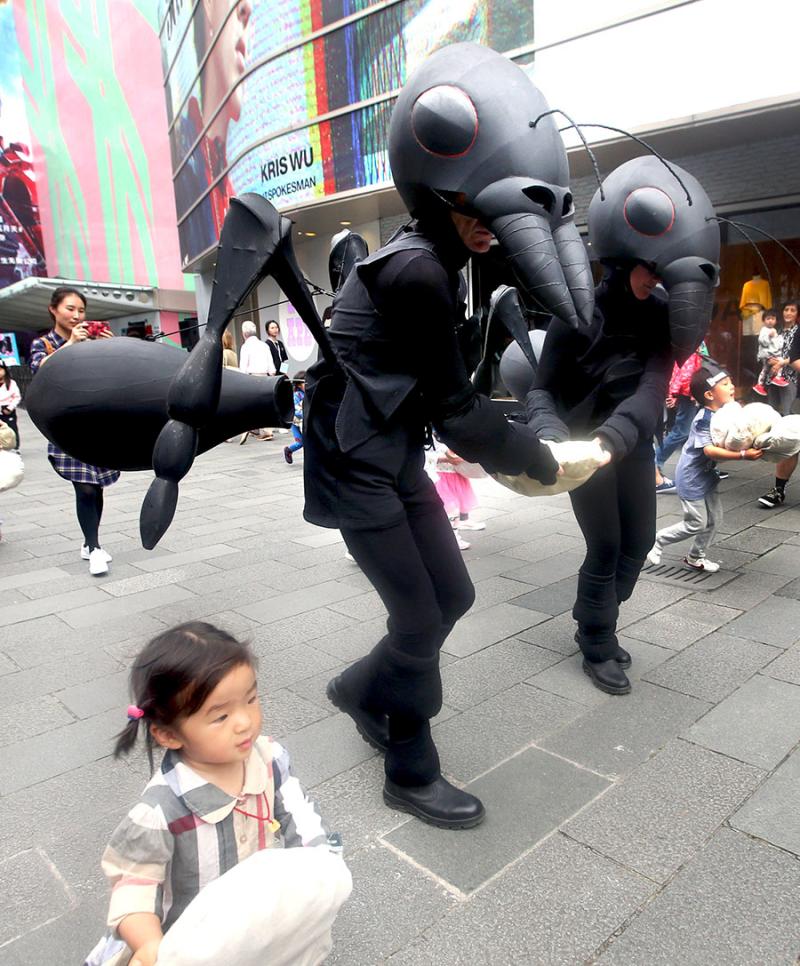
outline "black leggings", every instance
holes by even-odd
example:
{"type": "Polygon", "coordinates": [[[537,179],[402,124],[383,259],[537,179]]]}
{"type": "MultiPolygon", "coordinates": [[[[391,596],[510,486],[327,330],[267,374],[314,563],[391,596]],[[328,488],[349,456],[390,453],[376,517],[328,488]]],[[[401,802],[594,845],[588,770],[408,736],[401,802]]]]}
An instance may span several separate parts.
{"type": "Polygon", "coordinates": [[[581,648],[587,656],[597,660],[609,659],[617,646],[615,634],[619,603],[631,597],[645,558],[655,539],[656,501],[651,448],[642,449],[597,471],[585,484],[570,493],[573,510],[586,542],[587,553],[579,573],[578,592],[573,614],[579,624],[581,648]]]}
{"type": "Polygon", "coordinates": [[[408,507],[405,520],[389,528],[370,530],[341,530],[349,550],[382,599],[388,611],[387,634],[369,654],[346,671],[343,676],[346,688],[364,708],[389,714],[389,745],[385,765],[387,776],[398,784],[415,785],[431,783],[439,774],[438,755],[430,733],[429,721],[441,708],[442,695],[439,668],[439,650],[456,621],[470,608],[474,600],[474,589],[443,506],[437,497],[423,504],[408,507]]]}
{"type": "Polygon", "coordinates": [[[90,551],[100,546],[98,532],[104,504],[103,489],[100,485],[73,482],[76,496],[76,508],[79,524],[84,536],[84,542],[90,551]]]}

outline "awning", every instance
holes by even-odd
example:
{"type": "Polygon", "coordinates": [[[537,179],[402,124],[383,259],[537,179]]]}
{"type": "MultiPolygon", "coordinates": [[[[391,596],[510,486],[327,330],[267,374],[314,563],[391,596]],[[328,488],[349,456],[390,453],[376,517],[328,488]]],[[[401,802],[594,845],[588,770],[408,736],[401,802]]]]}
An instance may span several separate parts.
{"type": "Polygon", "coordinates": [[[123,284],[55,278],[29,277],[0,290],[0,331],[8,328],[38,331],[49,326],[48,307],[53,290],[60,287],[72,287],[85,294],[88,304],[87,318],[98,320],[108,320],[163,310],[191,314],[196,312],[194,292],[123,284]]]}

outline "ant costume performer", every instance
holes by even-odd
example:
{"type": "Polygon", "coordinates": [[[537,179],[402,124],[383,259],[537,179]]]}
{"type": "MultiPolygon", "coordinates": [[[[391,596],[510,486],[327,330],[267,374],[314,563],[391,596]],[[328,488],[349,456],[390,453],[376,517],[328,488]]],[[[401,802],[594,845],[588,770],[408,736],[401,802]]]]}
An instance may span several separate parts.
{"type": "Polygon", "coordinates": [[[324,329],[291,248],[291,223],[258,194],[232,199],[220,240],[208,322],[196,347],[175,374],[175,353],[143,343],[136,349],[153,357],[149,365],[114,346],[95,343],[80,359],[84,368],[95,355],[95,398],[87,398],[71,375],[80,346],[58,354],[66,357],[45,367],[30,408],[39,429],[70,451],[109,466],[143,467],[150,452],[155,474],[139,518],[143,544],[152,548],[170,525],[177,504],[178,484],[199,452],[232,434],[234,415],[248,393],[246,425],[289,425],[291,388],[285,377],[250,381],[221,368],[221,335],[243,298],[266,274],[273,276],[319,342],[322,359],[308,373],[305,406],[306,520],[342,529],[348,546],[390,611],[387,634],[371,653],[329,684],[329,697],[353,717],[362,735],[386,751],[386,801],[438,826],[454,828],[475,826],[485,815],[481,802],[443,780],[428,723],[441,707],[439,649],[454,623],[471,605],[474,592],[443,509],[423,468],[423,442],[431,422],[443,440],[465,458],[501,472],[554,481],[558,466],[528,426],[512,425],[471,386],[461,358],[456,327],[463,319],[458,277],[481,231],[494,234],[516,277],[524,301],[575,325],[589,323],[593,311],[593,290],[588,260],[573,219],[566,153],[552,118],[532,123],[548,106],[522,69],[495,52],[473,44],[459,44],[436,51],[409,80],[392,112],[390,158],[397,188],[417,222],[349,272],[334,302],[331,329],[324,329]],[[91,430],[110,418],[98,404],[113,392],[140,417],[118,411],[114,436],[91,430]],[[426,351],[416,353],[406,337],[409,323],[417,327],[426,351]],[[273,413],[253,423],[258,407],[273,413]],[[126,440],[113,454],[113,437],[126,440]]]}
{"type": "Polygon", "coordinates": [[[612,460],[569,496],[588,549],[580,570],[573,616],[578,624],[576,639],[584,656],[583,668],[598,688],[612,694],[628,693],[631,686],[624,669],[630,666],[630,655],[617,644],[616,625],[619,604],[631,596],[647,553],[654,541],[656,515],[652,442],[662,411],[674,359],[682,363],[701,341],[708,327],[719,270],[719,229],[710,203],[700,184],[683,170],[651,156],[628,161],[609,175],[591,201],[588,218],[592,251],[606,267],[606,274],[595,294],[595,312],[590,327],[575,331],[556,318],[548,329],[534,385],[526,400],[530,424],[541,438],[554,440],[599,438],[612,460]],[[665,304],[649,291],[660,280],[670,297],[665,304]]]}

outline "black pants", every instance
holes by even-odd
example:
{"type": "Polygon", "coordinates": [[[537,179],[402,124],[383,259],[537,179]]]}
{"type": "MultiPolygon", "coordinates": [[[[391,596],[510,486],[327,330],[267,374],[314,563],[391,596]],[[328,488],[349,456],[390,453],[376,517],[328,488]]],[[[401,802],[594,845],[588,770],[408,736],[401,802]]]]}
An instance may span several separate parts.
{"type": "Polygon", "coordinates": [[[98,532],[104,504],[103,487],[94,484],[73,482],[76,496],[76,508],[79,524],[83,533],[85,545],[91,550],[100,546],[98,532]]]}
{"type": "Polygon", "coordinates": [[[343,687],[362,708],[389,715],[389,746],[385,762],[386,775],[395,783],[410,786],[431,783],[440,773],[438,755],[431,736],[429,720],[439,712],[442,701],[439,650],[454,624],[472,605],[475,592],[444,509],[433,491],[431,501],[407,508],[406,520],[390,528],[369,530],[341,530],[349,550],[378,593],[388,611],[387,634],[368,655],[343,673],[343,687]]]}
{"type": "Polygon", "coordinates": [[[15,434],[16,444],[15,448],[19,450],[20,443],[20,439],[18,427],[18,419],[15,411],[9,414],[0,415],[0,420],[8,425],[15,434]]]}
{"type": "Polygon", "coordinates": [[[574,513],[586,541],[587,553],[579,572],[577,599],[573,609],[573,616],[579,625],[579,644],[586,657],[598,661],[611,658],[617,646],[615,631],[619,604],[631,596],[645,558],[655,539],[656,499],[654,483],[652,449],[643,447],[628,456],[599,470],[583,485],[570,493],[574,513]]]}

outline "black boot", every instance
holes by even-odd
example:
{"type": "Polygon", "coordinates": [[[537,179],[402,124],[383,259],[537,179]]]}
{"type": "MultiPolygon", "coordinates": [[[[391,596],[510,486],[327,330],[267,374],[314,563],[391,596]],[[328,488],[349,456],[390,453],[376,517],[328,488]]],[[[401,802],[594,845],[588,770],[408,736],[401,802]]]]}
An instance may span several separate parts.
{"type": "Polygon", "coordinates": [[[388,717],[385,713],[374,712],[359,706],[357,702],[351,698],[340,674],[329,682],[326,689],[326,695],[333,705],[350,716],[354,721],[357,731],[366,742],[378,751],[384,754],[387,750],[389,741],[388,717]]]}
{"type": "Polygon", "coordinates": [[[619,663],[614,658],[595,662],[584,657],[583,664],[583,669],[597,688],[609,694],[618,695],[630,693],[631,689],[630,681],[619,663]]]}
{"type": "Polygon", "coordinates": [[[385,782],[383,794],[385,803],[392,808],[412,814],[428,824],[445,829],[464,829],[473,827],[482,822],[485,816],[484,806],[478,798],[451,785],[440,774],[433,782],[420,786],[409,786],[399,785],[387,778],[385,782]]]}

